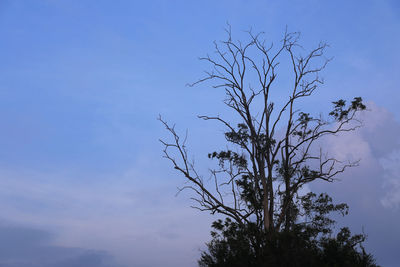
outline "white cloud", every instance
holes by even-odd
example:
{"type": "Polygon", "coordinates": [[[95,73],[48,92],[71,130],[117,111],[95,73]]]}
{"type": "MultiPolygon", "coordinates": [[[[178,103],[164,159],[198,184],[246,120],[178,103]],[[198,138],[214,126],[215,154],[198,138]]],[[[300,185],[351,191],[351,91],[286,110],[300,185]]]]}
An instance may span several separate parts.
{"type": "Polygon", "coordinates": [[[393,153],[388,157],[380,160],[385,172],[385,183],[382,185],[386,193],[384,197],[381,198],[381,202],[384,207],[389,209],[398,210],[400,206],[400,150],[393,153]]]}
{"type": "Polygon", "coordinates": [[[338,137],[330,137],[324,145],[337,159],[345,159],[360,160],[360,166],[349,169],[339,177],[340,181],[332,183],[318,183],[311,186],[312,190],[327,192],[338,202],[344,202],[350,205],[350,214],[345,218],[338,220],[343,224],[351,226],[354,232],[361,232],[363,227],[368,235],[367,249],[378,257],[378,264],[386,265],[398,261],[397,254],[393,251],[400,235],[397,223],[400,219],[399,207],[400,203],[400,146],[400,124],[389,111],[372,103],[367,103],[368,111],[361,116],[364,126],[357,131],[346,133],[338,137]]]}
{"type": "Polygon", "coordinates": [[[337,136],[331,136],[326,140],[325,147],[334,157],[340,160],[360,161],[360,166],[349,170],[339,177],[347,187],[342,190],[339,194],[344,195],[347,191],[350,195],[358,191],[359,195],[363,195],[363,192],[368,192],[373,194],[377,199],[365,196],[365,200],[369,203],[380,199],[385,208],[390,208],[397,205],[397,184],[400,183],[400,176],[399,161],[395,155],[399,155],[400,151],[400,123],[395,120],[393,114],[372,102],[367,103],[368,111],[361,114],[360,118],[364,125],[355,131],[343,133],[337,136]]]}
{"type": "Polygon", "coordinates": [[[386,195],[381,199],[381,202],[384,207],[397,210],[399,208],[400,204],[400,180],[398,179],[394,179],[387,181],[384,185],[384,187],[387,191],[386,195]]]}

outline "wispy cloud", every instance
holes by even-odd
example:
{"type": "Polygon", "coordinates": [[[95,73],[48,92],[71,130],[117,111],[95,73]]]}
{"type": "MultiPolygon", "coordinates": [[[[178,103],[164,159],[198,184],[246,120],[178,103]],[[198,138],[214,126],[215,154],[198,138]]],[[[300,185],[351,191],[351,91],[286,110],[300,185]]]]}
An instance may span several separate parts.
{"type": "Polygon", "coordinates": [[[104,177],[77,182],[77,179],[65,173],[43,173],[23,171],[1,171],[0,176],[0,207],[3,211],[2,216],[7,221],[41,229],[54,233],[51,243],[58,246],[81,247],[87,250],[99,250],[106,251],[118,257],[119,261],[125,264],[139,266],[194,266],[199,250],[207,239],[210,219],[189,208],[182,200],[174,197],[176,190],[175,184],[156,172],[149,172],[150,158],[133,167],[125,173],[109,177],[104,177]],[[142,183],[142,179],[147,179],[148,183],[142,183]],[[193,232],[193,226],[198,230],[193,232]],[[155,253],[158,257],[151,257],[155,253]]]}

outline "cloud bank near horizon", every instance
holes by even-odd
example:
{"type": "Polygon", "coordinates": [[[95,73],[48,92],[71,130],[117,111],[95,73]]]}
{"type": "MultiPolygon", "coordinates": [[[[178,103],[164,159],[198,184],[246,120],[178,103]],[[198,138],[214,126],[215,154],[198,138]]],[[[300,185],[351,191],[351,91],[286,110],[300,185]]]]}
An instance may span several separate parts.
{"type": "Polygon", "coordinates": [[[20,226],[7,224],[3,222],[0,226],[0,265],[6,267],[89,267],[125,267],[117,264],[107,252],[86,249],[75,247],[71,247],[59,246],[52,244],[52,237],[51,233],[42,230],[20,226]]]}
{"type": "MultiPolygon", "coordinates": [[[[37,173],[2,172],[0,182],[0,206],[4,212],[2,217],[13,223],[26,225],[16,237],[16,242],[24,235],[32,236],[31,246],[39,254],[47,254],[53,249],[59,251],[60,258],[46,259],[43,263],[66,260],[62,257],[70,255],[71,261],[82,262],[93,260],[97,265],[92,266],[108,266],[109,255],[116,255],[125,264],[132,264],[148,266],[164,262],[165,266],[183,265],[194,266],[200,250],[208,239],[209,224],[213,217],[190,209],[188,196],[184,194],[175,199],[176,186],[183,183],[183,178],[175,176],[167,165],[160,164],[157,171],[148,172],[153,165],[151,158],[144,159],[121,177],[101,178],[97,183],[92,180],[69,184],[69,178],[37,173]],[[47,231],[57,233],[57,247],[42,246],[43,240],[50,240],[47,231]],[[151,180],[150,184],[140,184],[142,177],[151,180]],[[59,247],[78,247],[85,243],[85,249],[72,249],[59,247]],[[30,231],[28,227],[46,229],[46,231],[30,231]],[[157,258],[149,258],[149,251],[157,255],[157,258]],[[92,250],[99,250],[108,252],[97,252],[92,250]]],[[[363,114],[364,127],[355,132],[347,133],[341,137],[328,140],[326,147],[334,156],[361,159],[360,166],[346,171],[338,181],[333,183],[315,183],[310,189],[330,192],[336,201],[349,203],[350,207],[350,216],[339,220],[340,224],[349,224],[355,232],[360,232],[364,226],[369,238],[366,245],[378,258],[378,263],[391,262],[396,259],[397,254],[392,253],[400,233],[395,222],[399,221],[400,190],[396,185],[400,183],[399,150],[400,123],[395,120],[393,114],[373,103],[368,103],[369,110],[363,114]]],[[[19,245],[15,243],[13,249],[15,259],[3,259],[11,264],[19,255],[24,255],[26,250],[23,245],[20,252],[16,249],[19,245]]]]}

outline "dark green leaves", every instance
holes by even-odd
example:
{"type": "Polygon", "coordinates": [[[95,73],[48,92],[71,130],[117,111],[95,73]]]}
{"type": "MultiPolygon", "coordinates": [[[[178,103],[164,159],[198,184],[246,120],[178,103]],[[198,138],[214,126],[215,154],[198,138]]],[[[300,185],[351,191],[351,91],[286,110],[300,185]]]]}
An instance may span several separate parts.
{"type": "Polygon", "coordinates": [[[335,118],[335,120],[340,121],[348,119],[350,114],[353,114],[354,111],[362,110],[366,110],[366,106],[362,103],[362,98],[360,97],[355,97],[350,106],[346,108],[346,101],[342,99],[331,103],[335,104],[334,105],[334,109],[328,114],[335,118]]]}
{"type": "Polygon", "coordinates": [[[210,153],[209,152],[208,157],[212,159],[215,158],[219,160],[219,165],[224,168],[224,162],[227,161],[231,162],[234,166],[240,169],[245,169],[247,166],[247,161],[244,156],[245,155],[239,155],[238,153],[228,150],[227,151],[223,151],[210,153]]]}
{"type": "Polygon", "coordinates": [[[239,145],[242,146],[247,144],[249,140],[249,133],[248,128],[245,124],[241,123],[242,124],[238,124],[238,130],[236,131],[225,132],[225,136],[227,140],[228,141],[239,145]]]}

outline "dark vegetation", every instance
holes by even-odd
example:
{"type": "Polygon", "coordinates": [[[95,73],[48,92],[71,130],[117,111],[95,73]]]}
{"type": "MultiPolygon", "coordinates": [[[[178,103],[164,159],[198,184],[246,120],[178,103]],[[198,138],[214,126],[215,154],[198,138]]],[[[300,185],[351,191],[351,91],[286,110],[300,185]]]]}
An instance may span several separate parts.
{"type": "Polygon", "coordinates": [[[194,208],[223,216],[226,220],[218,220],[213,223],[212,240],[207,244],[208,250],[202,253],[199,263],[201,267],[292,266],[376,266],[373,257],[365,251],[362,245],[366,238],[364,234],[352,235],[348,228],[334,229],[335,222],[330,216],[333,211],[346,216],[349,207],[345,204],[334,204],[330,196],[304,190],[305,186],[316,181],[334,182],[336,176],[348,168],[357,166],[359,162],[338,159],[328,153],[329,148],[323,146],[326,137],[356,130],[361,124],[356,115],[366,108],[360,97],[356,97],[348,104],[343,100],[334,101],[332,110],[326,118],[321,115],[315,117],[300,108],[302,99],[310,97],[323,82],[320,75],[330,60],[324,56],[327,45],[322,43],[307,52],[299,43],[299,33],[286,33],[278,45],[269,44],[262,38],[263,34],[248,33],[248,42],[233,41],[230,29],[227,29],[228,37],[225,42],[215,43],[215,57],[208,56],[201,59],[210,63],[211,69],[206,76],[193,84],[212,82],[213,88],[225,90],[226,96],[224,103],[236,117],[234,123],[219,116],[199,116],[199,118],[218,122],[226,129],[225,138],[228,144],[226,149],[209,153],[208,157],[217,161],[216,168],[210,170],[210,179],[204,179],[195,168],[193,161],[189,160],[185,138],[180,138],[174,128],[160,118],[161,121],[172,136],[172,142],[160,141],[165,145],[164,156],[188,181],[182,189],[193,190],[194,208]],[[278,72],[290,72],[290,88],[284,88],[278,81],[278,72]],[[273,92],[288,92],[285,101],[274,101],[273,92]]]}

